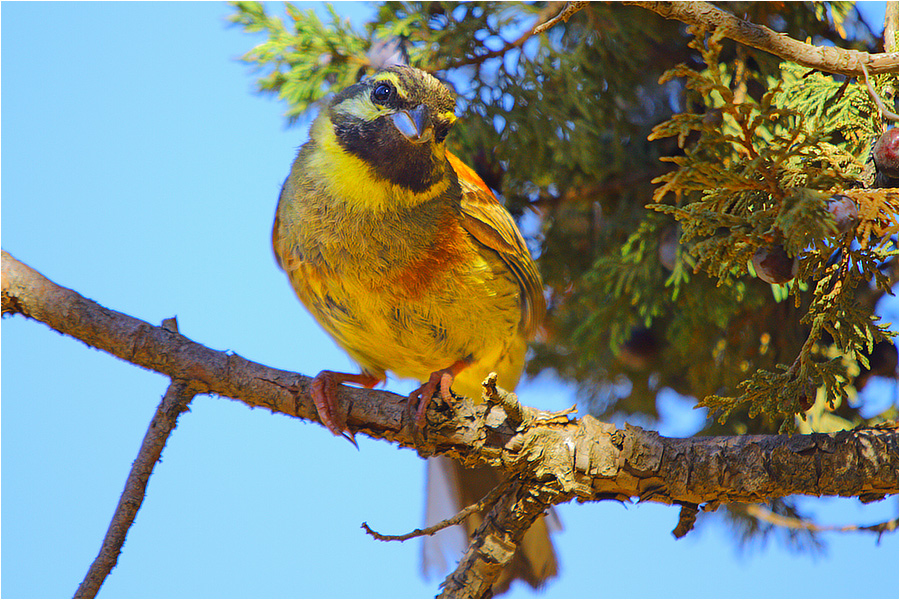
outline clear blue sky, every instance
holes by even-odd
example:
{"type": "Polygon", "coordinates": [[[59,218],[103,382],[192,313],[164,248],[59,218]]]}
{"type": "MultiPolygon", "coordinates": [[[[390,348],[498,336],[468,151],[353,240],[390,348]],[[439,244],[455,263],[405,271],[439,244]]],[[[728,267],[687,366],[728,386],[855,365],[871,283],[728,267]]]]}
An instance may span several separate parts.
{"type": "MultiPolygon", "coordinates": [[[[273,260],[268,240],[277,194],[306,130],[285,128],[280,103],[252,94],[252,73],[235,59],[259,40],[225,24],[229,9],[221,3],[2,3],[2,247],[57,282],[114,309],[154,323],[177,314],[182,333],[213,348],[232,351],[259,362],[312,375],[322,369],[353,370],[353,366],[305,313],[273,260]]],[[[197,397],[168,444],[117,566],[101,591],[102,597],[430,597],[438,584],[418,576],[420,542],[386,544],[369,539],[358,527],[363,520],[382,532],[402,533],[423,524],[424,463],[412,452],[363,437],[359,452],[318,425],[269,414],[223,398],[197,397]]],[[[167,380],[65,338],[41,324],[16,317],[2,322],[2,595],[6,597],[71,597],[97,552],[129,468],[167,380]]],[[[513,587],[515,597],[898,597],[898,537],[887,534],[878,547],[872,535],[827,533],[825,556],[793,555],[772,542],[762,551],[737,553],[724,525],[710,521],[681,541],[672,539],[678,509],[652,504],[629,507],[609,502],[559,507],[566,530],[555,537],[563,573],[538,596],[525,587],[513,587]]],[[[870,524],[897,515],[896,498],[864,507],[852,499],[804,503],[823,524],[870,524]]],[[[572,391],[547,379],[520,387],[523,402],[554,410],[574,402],[572,391]]],[[[663,433],[687,433],[688,416],[663,424],[663,433]]],[[[371,9],[344,3],[337,9],[358,21],[371,9]]],[[[870,23],[881,23],[884,2],[874,4],[870,23]]]]}

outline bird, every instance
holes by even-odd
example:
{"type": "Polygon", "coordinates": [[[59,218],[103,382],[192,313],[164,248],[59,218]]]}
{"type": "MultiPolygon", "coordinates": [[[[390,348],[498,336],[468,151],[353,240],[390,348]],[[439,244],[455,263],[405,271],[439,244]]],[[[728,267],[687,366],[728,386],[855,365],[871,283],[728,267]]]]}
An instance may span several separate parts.
{"type": "MultiPolygon", "coordinates": [[[[497,372],[497,385],[507,390],[515,389],[524,367],[527,342],[539,327],[546,310],[541,277],[513,218],[475,171],[446,149],[447,137],[457,119],[453,93],[429,72],[401,64],[381,69],[334,95],[311,123],[309,139],[300,149],[281,190],[271,237],[277,263],[286,274],[298,298],[319,324],[360,367],[360,373],[319,372],[309,386],[320,420],[332,433],[352,439],[344,416],[336,409],[335,386],[346,383],[372,387],[385,381],[388,372],[421,384],[408,397],[408,408],[420,429],[425,423],[426,408],[436,391],[448,401],[453,393],[480,400],[482,382],[490,372],[497,372]]],[[[538,585],[557,571],[552,544],[542,521],[527,533],[523,548],[537,548],[531,565],[527,556],[517,562],[526,564],[510,575],[538,585]]],[[[470,492],[483,486],[485,477],[500,482],[496,471],[461,470],[455,486],[470,492]],[[467,483],[467,478],[481,478],[482,484],[467,483]]]]}

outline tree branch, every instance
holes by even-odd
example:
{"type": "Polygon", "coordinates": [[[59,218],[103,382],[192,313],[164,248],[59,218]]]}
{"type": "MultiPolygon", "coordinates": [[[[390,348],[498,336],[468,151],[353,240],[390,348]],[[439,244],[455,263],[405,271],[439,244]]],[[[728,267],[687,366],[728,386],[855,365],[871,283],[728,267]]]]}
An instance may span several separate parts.
{"type": "Polygon", "coordinates": [[[884,48],[886,52],[897,52],[898,48],[898,13],[900,13],[900,8],[896,2],[888,2],[886,6],[884,29],[884,48]]]}
{"type": "Polygon", "coordinates": [[[898,52],[873,54],[834,47],[815,46],[798,41],[786,35],[774,31],[767,27],[743,20],[706,2],[664,2],[633,0],[625,0],[624,4],[639,6],[651,11],[667,19],[677,20],[687,24],[723,30],[725,36],[735,41],[807,67],[826,72],[855,77],[864,76],[863,65],[872,74],[895,72],[898,68],[898,52]]]}
{"type": "Polygon", "coordinates": [[[884,119],[890,120],[896,122],[900,120],[900,116],[887,108],[871,82],[868,72],[864,64],[862,68],[866,85],[870,96],[877,106],[880,113],[884,119]]]}
{"type": "MultiPolygon", "coordinates": [[[[897,424],[841,432],[803,435],[749,435],[669,439],[626,423],[624,430],[587,416],[574,420],[528,407],[533,418],[527,427],[510,424],[501,408],[461,400],[450,405],[436,399],[429,405],[427,436],[419,441],[401,426],[406,397],[391,392],[338,386],[337,399],[348,410],[348,425],[371,437],[390,440],[425,455],[445,454],[470,465],[488,465],[519,477],[554,482],[565,493],[573,492],[580,500],[634,497],[666,503],[751,502],[794,494],[872,497],[898,493],[897,424]]],[[[209,349],[176,332],[112,311],[48,280],[4,251],[2,255],[2,313],[18,313],[44,322],[56,330],[123,359],[175,379],[195,381],[201,393],[216,394],[276,412],[313,421],[319,420],[307,389],[312,378],[258,364],[234,354],[209,349]]]]}
{"type": "MultiPolygon", "coordinates": [[[[421,456],[444,454],[470,465],[488,465],[504,471],[511,482],[482,525],[463,562],[476,571],[458,570],[445,586],[445,595],[474,589],[489,590],[498,572],[526,528],[550,505],[576,498],[580,501],[617,499],[712,507],[725,502],[755,502],[795,494],[854,496],[870,502],[898,492],[898,436],[896,424],[825,434],[795,435],[754,435],[672,439],[626,424],[622,430],[588,416],[576,420],[531,408],[523,408],[531,418],[521,423],[511,423],[501,407],[461,400],[449,404],[435,398],[429,406],[424,438],[403,427],[405,397],[385,391],[339,387],[336,395],[348,417],[348,425],[359,432],[417,450],[421,456]]],[[[0,309],[42,321],[54,329],[139,366],[162,373],[175,380],[190,381],[193,393],[217,394],[298,418],[319,421],[308,390],[311,378],[257,364],[235,354],[211,350],[166,327],[159,327],[105,308],[71,290],[60,287],[3,251],[0,309]]]]}
{"type": "Polygon", "coordinates": [[[137,457],[134,462],[98,555],[90,567],[84,579],[75,593],[74,598],[95,598],[106,577],[115,566],[128,532],[144,499],[147,485],[156,463],[159,461],[162,451],[181,414],[188,410],[188,404],[197,392],[194,382],[178,380],[170,384],[149,425],[137,457]]]}
{"type": "Polygon", "coordinates": [[[587,1],[579,0],[567,2],[561,11],[554,17],[534,27],[533,33],[537,34],[545,32],[560,22],[560,21],[567,22],[570,17],[590,3],[587,1]]]}
{"type": "Polygon", "coordinates": [[[435,534],[449,527],[460,524],[471,515],[494,505],[507,488],[507,482],[501,482],[479,501],[464,508],[455,515],[423,529],[416,529],[406,534],[398,535],[385,535],[371,529],[365,521],[360,527],[376,540],[383,541],[405,541],[412,538],[435,534]]]}
{"type": "Polygon", "coordinates": [[[569,500],[571,496],[537,482],[518,481],[508,488],[495,504],[473,535],[473,539],[457,567],[441,584],[442,590],[437,598],[483,598],[492,597],[492,586],[505,566],[512,560],[515,551],[529,527],[551,506],[569,500]]]}

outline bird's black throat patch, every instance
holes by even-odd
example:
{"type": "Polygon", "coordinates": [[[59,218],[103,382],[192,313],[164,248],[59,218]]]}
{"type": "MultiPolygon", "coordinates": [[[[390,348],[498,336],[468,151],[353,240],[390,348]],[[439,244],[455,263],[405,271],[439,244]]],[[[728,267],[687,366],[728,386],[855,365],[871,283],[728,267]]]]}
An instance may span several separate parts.
{"type": "Polygon", "coordinates": [[[354,118],[342,113],[342,115],[333,115],[334,131],[338,141],[343,148],[363,160],[374,169],[377,174],[395,184],[416,193],[423,193],[440,181],[442,174],[441,165],[436,162],[432,150],[432,142],[413,144],[401,135],[387,117],[383,116],[370,121],[354,118]]]}

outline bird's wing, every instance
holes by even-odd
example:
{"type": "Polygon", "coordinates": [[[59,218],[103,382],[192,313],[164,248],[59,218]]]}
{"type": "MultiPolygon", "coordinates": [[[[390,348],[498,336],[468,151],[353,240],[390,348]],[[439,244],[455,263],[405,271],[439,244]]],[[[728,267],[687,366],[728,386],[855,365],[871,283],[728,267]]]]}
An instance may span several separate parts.
{"type": "Polygon", "coordinates": [[[499,202],[489,188],[473,170],[448,151],[447,157],[459,180],[463,193],[462,206],[463,216],[463,228],[480,243],[496,252],[515,275],[521,288],[523,303],[523,323],[526,333],[530,336],[537,328],[543,319],[546,308],[540,276],[523,239],[511,216],[499,202]]]}

